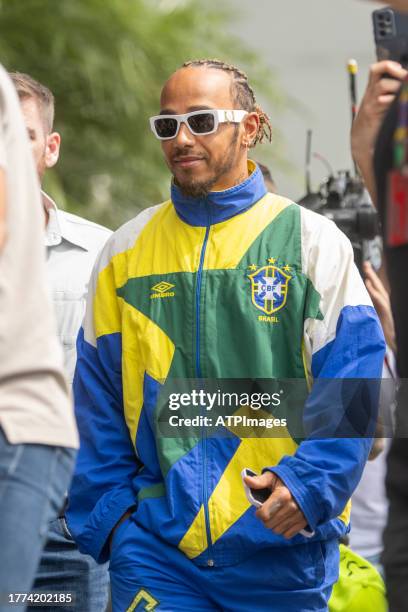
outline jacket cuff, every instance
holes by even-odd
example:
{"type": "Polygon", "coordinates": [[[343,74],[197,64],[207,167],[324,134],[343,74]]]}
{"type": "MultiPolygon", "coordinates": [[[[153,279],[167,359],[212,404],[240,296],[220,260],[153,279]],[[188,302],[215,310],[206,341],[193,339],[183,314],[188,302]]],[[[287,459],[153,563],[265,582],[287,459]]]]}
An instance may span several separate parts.
{"type": "Polygon", "coordinates": [[[135,495],[133,489],[120,489],[122,490],[110,492],[102,497],[97,503],[80,533],[75,533],[75,530],[70,526],[69,515],[69,506],[66,514],[67,524],[72,536],[76,541],[80,552],[91,555],[98,563],[104,563],[109,560],[110,554],[108,541],[111,531],[122,516],[129,508],[136,505],[135,495]]]}
{"type": "Polygon", "coordinates": [[[290,491],[305,517],[311,530],[315,531],[319,521],[320,516],[318,503],[317,502],[291,468],[281,464],[277,466],[264,468],[261,472],[269,471],[275,474],[283,481],[285,485],[290,491]]]}

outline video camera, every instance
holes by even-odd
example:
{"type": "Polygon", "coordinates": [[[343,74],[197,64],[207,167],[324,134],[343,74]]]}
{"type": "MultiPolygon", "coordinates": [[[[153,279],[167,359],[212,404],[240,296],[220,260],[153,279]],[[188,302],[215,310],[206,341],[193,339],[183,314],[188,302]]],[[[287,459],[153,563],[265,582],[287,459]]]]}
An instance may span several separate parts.
{"type": "Polygon", "coordinates": [[[378,214],[360,177],[351,175],[350,171],[340,171],[336,174],[331,173],[320,185],[316,193],[310,191],[297,202],[307,208],[323,215],[330,219],[345,233],[352,243],[356,264],[361,274],[363,262],[369,260],[375,270],[380,269],[382,258],[382,241],[379,235],[379,229],[378,214]]]}
{"type": "MultiPolygon", "coordinates": [[[[307,133],[306,158],[306,195],[299,200],[299,204],[304,206],[331,219],[349,238],[353,246],[355,262],[361,274],[364,261],[369,261],[376,271],[380,268],[382,259],[382,240],[379,233],[379,218],[357,168],[354,163],[354,174],[344,170],[334,173],[331,167],[322,156],[314,153],[314,157],[320,159],[328,169],[328,176],[320,185],[316,192],[312,192],[310,174],[310,168],[312,152],[311,141],[313,133],[309,129],[307,133]]],[[[357,104],[356,85],[357,63],[353,60],[349,60],[347,67],[350,78],[351,112],[351,121],[353,122],[356,114],[357,104]]]]}

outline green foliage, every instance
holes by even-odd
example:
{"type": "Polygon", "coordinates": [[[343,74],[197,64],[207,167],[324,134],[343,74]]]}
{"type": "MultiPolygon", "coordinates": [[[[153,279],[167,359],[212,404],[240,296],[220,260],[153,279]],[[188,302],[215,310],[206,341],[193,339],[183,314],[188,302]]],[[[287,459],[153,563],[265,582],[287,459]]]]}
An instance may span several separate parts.
{"type": "Polygon", "coordinates": [[[0,2],[0,58],[7,69],[26,72],[50,87],[56,98],[56,129],[61,132],[63,140],[60,162],[47,178],[46,188],[64,208],[115,228],[146,206],[162,201],[168,195],[169,173],[162,159],[160,145],[149,130],[148,117],[158,112],[160,90],[167,77],[186,59],[201,57],[219,57],[235,63],[248,71],[251,81],[275,111],[283,107],[285,99],[271,83],[271,75],[257,56],[242,45],[226,26],[230,20],[228,8],[224,1],[153,0],[4,0],[0,2]]]}

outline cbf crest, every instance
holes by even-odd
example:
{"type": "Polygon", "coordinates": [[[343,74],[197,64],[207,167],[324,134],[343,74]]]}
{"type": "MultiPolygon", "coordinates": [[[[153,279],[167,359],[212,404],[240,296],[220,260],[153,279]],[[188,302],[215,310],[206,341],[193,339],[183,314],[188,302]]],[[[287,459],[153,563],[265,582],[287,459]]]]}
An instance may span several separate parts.
{"type": "MultiPolygon", "coordinates": [[[[253,273],[249,275],[251,282],[252,302],[257,308],[266,314],[270,315],[280,310],[285,306],[288,292],[289,282],[292,277],[286,273],[280,268],[274,265],[267,265],[260,268],[253,273]]],[[[289,266],[284,267],[289,268],[289,266]]]]}

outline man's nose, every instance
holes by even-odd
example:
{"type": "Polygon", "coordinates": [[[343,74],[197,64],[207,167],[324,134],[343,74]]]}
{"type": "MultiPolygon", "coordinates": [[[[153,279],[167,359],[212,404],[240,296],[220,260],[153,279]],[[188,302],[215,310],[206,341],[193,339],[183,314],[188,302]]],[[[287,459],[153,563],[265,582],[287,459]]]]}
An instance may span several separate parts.
{"type": "Polygon", "coordinates": [[[195,141],[194,135],[191,132],[185,122],[182,122],[180,126],[179,131],[175,139],[176,143],[183,146],[189,145],[193,145],[195,141]]]}

